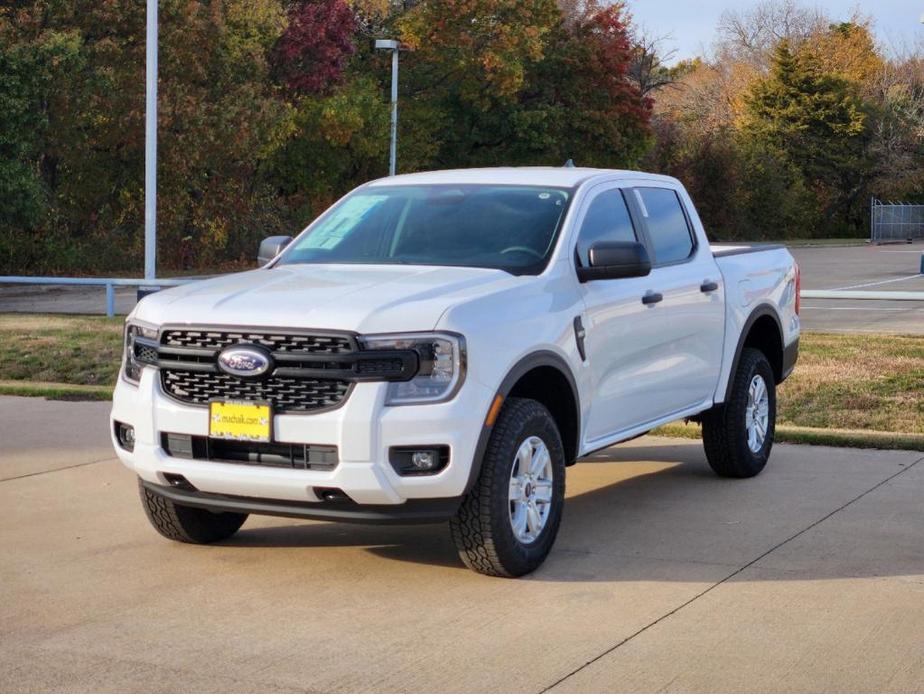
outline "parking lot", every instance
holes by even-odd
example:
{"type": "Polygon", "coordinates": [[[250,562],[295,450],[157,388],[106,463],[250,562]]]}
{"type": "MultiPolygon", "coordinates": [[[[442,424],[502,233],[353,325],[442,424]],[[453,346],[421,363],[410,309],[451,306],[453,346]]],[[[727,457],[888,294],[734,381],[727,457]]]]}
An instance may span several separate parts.
{"type": "MultiPolygon", "coordinates": [[[[791,250],[802,268],[802,289],[884,291],[924,291],[924,275],[920,274],[921,257],[924,252],[924,245],[919,243],[876,246],[795,248],[791,250]]],[[[804,329],[828,332],[872,332],[924,334],[924,302],[853,300],[831,300],[805,299],[802,304],[802,323],[804,329]]]]}
{"type": "Polygon", "coordinates": [[[340,691],[806,691],[924,692],[924,454],[778,445],[767,472],[751,481],[722,480],[710,474],[699,442],[646,438],[598,454],[568,472],[568,502],[559,540],[547,564],[525,580],[490,579],[462,568],[443,525],[384,527],[252,518],[233,540],[206,548],[163,541],[148,525],[137,498],[134,476],[114,459],[107,437],[107,403],[67,403],[0,397],[0,688],[4,691],[199,691],[325,692],[340,691]]]}

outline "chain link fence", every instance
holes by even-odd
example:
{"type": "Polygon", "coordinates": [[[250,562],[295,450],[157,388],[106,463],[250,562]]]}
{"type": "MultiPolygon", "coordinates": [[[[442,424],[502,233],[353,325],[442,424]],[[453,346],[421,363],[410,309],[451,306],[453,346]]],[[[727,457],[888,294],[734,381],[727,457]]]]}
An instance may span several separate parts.
{"type": "Polygon", "coordinates": [[[887,243],[910,242],[916,239],[924,239],[924,204],[898,203],[884,203],[874,197],[871,201],[871,231],[870,242],[878,244],[887,243]]]}

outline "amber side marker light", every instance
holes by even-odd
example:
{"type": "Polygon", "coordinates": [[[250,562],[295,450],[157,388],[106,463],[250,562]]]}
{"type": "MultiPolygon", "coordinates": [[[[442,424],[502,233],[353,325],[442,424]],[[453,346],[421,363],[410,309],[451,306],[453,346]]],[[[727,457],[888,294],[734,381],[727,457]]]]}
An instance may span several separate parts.
{"type": "Polygon", "coordinates": [[[500,412],[504,400],[503,395],[497,394],[494,399],[485,419],[485,426],[489,428],[493,426],[500,412]]]}

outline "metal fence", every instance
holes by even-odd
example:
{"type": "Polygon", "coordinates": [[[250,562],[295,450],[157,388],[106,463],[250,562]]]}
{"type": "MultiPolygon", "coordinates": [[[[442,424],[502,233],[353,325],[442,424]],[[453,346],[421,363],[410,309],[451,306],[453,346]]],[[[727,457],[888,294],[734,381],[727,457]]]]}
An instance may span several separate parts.
{"type": "Polygon", "coordinates": [[[138,289],[155,291],[163,287],[170,287],[182,285],[196,280],[198,278],[182,278],[147,280],[143,279],[113,278],[82,278],[60,277],[12,276],[0,276],[0,285],[12,284],[64,286],[94,286],[105,287],[106,297],[106,315],[112,318],[115,314],[115,288],[123,286],[137,287],[138,289]]]}
{"type": "Polygon", "coordinates": [[[924,239],[924,204],[898,203],[884,203],[874,197],[871,201],[871,232],[870,241],[877,244],[886,243],[910,242],[916,239],[924,239]]]}

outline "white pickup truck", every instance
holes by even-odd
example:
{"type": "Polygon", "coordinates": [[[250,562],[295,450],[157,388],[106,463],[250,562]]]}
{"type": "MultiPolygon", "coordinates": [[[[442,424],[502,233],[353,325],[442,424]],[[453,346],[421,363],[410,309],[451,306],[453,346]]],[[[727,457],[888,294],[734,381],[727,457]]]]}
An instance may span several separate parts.
{"type": "Polygon", "coordinates": [[[339,201],[295,238],[271,237],[260,248],[268,262],[260,269],[189,284],[146,297],[127,319],[124,364],[114,395],[110,431],[118,456],[139,478],[142,502],[155,529],[172,540],[205,544],[231,537],[251,513],[358,522],[448,522],[463,562],[476,571],[497,576],[520,576],[540,566],[552,547],[563,514],[566,468],[593,451],[639,436],[657,425],[685,418],[702,422],[706,460],[719,475],[744,479],[762,471],[774,440],[775,387],[790,374],[798,354],[799,269],[786,249],[778,246],[711,246],[685,188],[673,178],[636,172],[573,168],[497,168],[402,175],[365,184],[339,201]]]}

